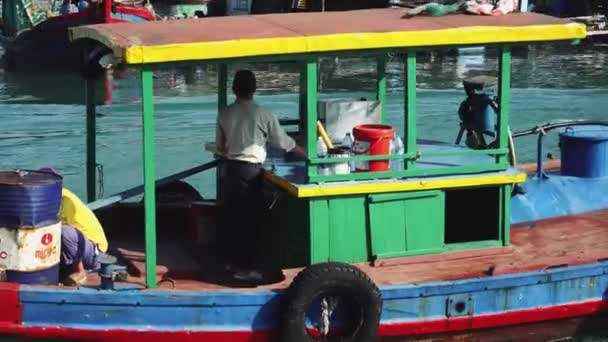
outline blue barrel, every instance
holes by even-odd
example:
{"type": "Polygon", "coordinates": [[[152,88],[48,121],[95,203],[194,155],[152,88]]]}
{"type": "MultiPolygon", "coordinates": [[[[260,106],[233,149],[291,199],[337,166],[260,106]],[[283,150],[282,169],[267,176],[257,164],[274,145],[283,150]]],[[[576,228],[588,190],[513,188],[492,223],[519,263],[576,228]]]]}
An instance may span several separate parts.
{"type": "Polygon", "coordinates": [[[61,240],[61,224],[59,216],[61,201],[62,178],[57,175],[35,171],[15,170],[17,171],[0,171],[0,267],[6,268],[7,281],[28,284],[58,284],[61,240]]]}
{"type": "Polygon", "coordinates": [[[20,271],[6,270],[6,280],[9,282],[14,282],[22,284],[43,285],[57,285],[59,282],[59,274],[60,272],[59,265],[58,263],[48,268],[38,271],[26,272],[20,271]]]}
{"type": "Polygon", "coordinates": [[[561,155],[561,175],[589,178],[604,177],[608,175],[608,127],[604,126],[578,126],[574,127],[568,127],[560,132],[559,136],[561,155]]]}
{"type": "Polygon", "coordinates": [[[17,170],[19,171],[0,171],[0,227],[9,228],[39,227],[57,223],[59,220],[59,210],[61,201],[62,179],[60,176],[42,172],[17,170]]]}

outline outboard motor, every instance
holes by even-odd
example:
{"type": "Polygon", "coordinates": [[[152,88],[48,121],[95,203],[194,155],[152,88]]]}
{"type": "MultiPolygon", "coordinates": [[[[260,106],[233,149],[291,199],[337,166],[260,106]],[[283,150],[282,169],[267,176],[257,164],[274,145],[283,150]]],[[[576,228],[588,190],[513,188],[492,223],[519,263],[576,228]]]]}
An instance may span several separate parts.
{"type": "Polygon", "coordinates": [[[498,111],[495,94],[495,87],[497,84],[497,78],[489,76],[476,76],[464,80],[463,83],[467,97],[461,104],[458,113],[460,120],[460,129],[456,142],[457,146],[459,144],[465,131],[466,135],[465,144],[472,149],[486,149],[494,147],[497,134],[496,122],[498,111]],[[488,144],[487,139],[493,140],[488,144]]]}

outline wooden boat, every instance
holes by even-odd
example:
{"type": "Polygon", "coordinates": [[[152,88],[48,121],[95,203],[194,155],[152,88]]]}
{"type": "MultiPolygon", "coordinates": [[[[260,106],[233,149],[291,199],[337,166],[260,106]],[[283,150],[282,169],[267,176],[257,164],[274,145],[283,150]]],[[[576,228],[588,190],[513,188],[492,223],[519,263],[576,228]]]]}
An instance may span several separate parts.
{"type": "MultiPolygon", "coordinates": [[[[423,336],[477,334],[484,340],[516,339],[539,340],[571,334],[589,322],[601,322],[608,305],[608,208],[602,195],[608,187],[606,179],[545,172],[541,150],[536,176],[529,176],[509,163],[509,141],[511,46],[556,41],[577,41],[586,37],[584,25],[534,13],[517,13],[496,17],[454,15],[449,17],[400,19],[401,10],[382,9],[347,12],[281,14],[149,23],[81,26],[70,29],[71,40],[102,44],[111,52],[116,65],[124,64],[140,70],[142,86],[143,185],[103,199],[97,199],[95,172],[95,104],[87,104],[87,199],[106,228],[115,253],[129,272],[126,278],[108,263],[99,274],[91,273],[87,284],[79,288],[0,283],[0,333],[20,336],[105,341],[142,341],[166,339],[173,341],[304,341],[353,334],[354,341],[415,339],[423,336]],[[292,61],[301,64],[300,113],[285,124],[296,126],[294,134],[307,146],[307,161],[293,161],[272,153],[266,164],[265,180],[272,193],[264,236],[258,246],[268,260],[283,270],[284,280],[256,286],[230,281],[217,264],[222,246],[196,246],[192,233],[210,228],[221,201],[223,179],[218,171],[219,199],[202,201],[195,195],[168,205],[161,195],[168,183],[221,166],[221,158],[157,181],[154,164],[164,160],[155,154],[153,72],[161,66],[218,63],[218,108],[227,105],[227,63],[250,62],[292,61]],[[385,58],[390,51],[405,56],[403,154],[350,156],[350,161],[394,160],[402,169],[329,175],[317,173],[320,164],[345,162],[343,158],[317,158],[317,61],[320,56],[365,55],[378,61],[377,100],[381,105],[381,123],[385,117],[385,58]],[[442,47],[491,46],[500,49],[496,147],[474,150],[452,143],[423,140],[416,131],[416,53],[442,47]],[[124,199],[144,193],[142,202],[124,203],[124,199]],[[513,185],[521,182],[527,193],[512,193],[513,185]],[[528,324],[540,324],[531,335],[528,324]],[[573,198],[566,189],[578,189],[573,198]]],[[[513,135],[538,134],[541,147],[543,137],[554,125],[513,135]]]]}
{"type": "Polygon", "coordinates": [[[102,1],[91,1],[89,6],[74,13],[60,14],[61,2],[54,0],[50,10],[46,11],[36,7],[33,0],[5,0],[3,4],[3,45],[4,51],[2,63],[6,69],[28,71],[39,69],[66,70],[80,71],[83,66],[83,46],[74,46],[69,42],[68,32],[69,28],[84,25],[107,23],[155,21],[156,17],[153,12],[143,7],[136,7],[120,4],[115,4],[112,0],[102,1]]]}

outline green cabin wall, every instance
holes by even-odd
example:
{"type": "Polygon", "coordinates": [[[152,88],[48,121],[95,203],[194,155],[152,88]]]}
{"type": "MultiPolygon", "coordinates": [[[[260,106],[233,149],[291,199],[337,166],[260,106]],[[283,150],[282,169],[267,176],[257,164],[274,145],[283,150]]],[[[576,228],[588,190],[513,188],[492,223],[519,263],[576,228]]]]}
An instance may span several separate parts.
{"type": "Polygon", "coordinates": [[[460,189],[404,192],[368,195],[356,195],[313,198],[296,198],[284,192],[271,213],[271,221],[262,251],[278,250],[273,255],[282,268],[290,268],[331,261],[354,263],[383,259],[509,245],[509,225],[511,184],[497,186],[460,189]]]}

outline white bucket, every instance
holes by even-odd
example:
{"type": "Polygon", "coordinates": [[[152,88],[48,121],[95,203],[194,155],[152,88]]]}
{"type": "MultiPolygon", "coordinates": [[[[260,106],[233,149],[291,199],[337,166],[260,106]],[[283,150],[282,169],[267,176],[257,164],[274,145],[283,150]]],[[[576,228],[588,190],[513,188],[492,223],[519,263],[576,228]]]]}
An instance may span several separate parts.
{"type": "MultiPolygon", "coordinates": [[[[369,155],[370,142],[365,141],[355,140],[353,144],[352,151],[355,156],[364,156],[369,155]]],[[[369,161],[355,161],[355,167],[356,171],[362,172],[363,171],[369,171],[369,161]]]]}
{"type": "MultiPolygon", "coordinates": [[[[348,161],[343,162],[345,163],[333,163],[329,164],[330,174],[336,175],[349,174],[351,170],[348,161]]],[[[350,155],[350,150],[345,148],[336,148],[328,150],[328,158],[348,158],[350,155]]]]}

